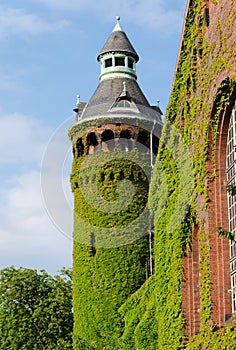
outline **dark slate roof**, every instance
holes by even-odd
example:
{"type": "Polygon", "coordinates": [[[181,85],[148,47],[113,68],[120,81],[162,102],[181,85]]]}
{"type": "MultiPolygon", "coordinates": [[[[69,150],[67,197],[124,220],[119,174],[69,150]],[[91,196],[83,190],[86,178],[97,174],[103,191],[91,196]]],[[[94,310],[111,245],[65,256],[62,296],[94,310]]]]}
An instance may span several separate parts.
{"type": "Polygon", "coordinates": [[[137,117],[151,119],[161,120],[161,115],[158,111],[153,109],[148,102],[136,81],[131,79],[119,78],[109,79],[101,81],[93,95],[88,103],[84,109],[80,118],[79,122],[89,119],[100,117],[114,117],[119,114],[128,115],[135,118],[137,117]],[[113,109],[114,104],[118,98],[122,96],[122,92],[124,87],[123,82],[126,81],[126,91],[129,96],[135,104],[135,108],[131,108],[126,110],[121,110],[113,109]]]}
{"type": "Polygon", "coordinates": [[[138,63],[139,57],[124,31],[120,30],[116,30],[111,33],[111,34],[100,52],[97,58],[99,61],[100,55],[101,55],[105,53],[114,52],[122,52],[131,55],[138,63]]]}
{"type": "Polygon", "coordinates": [[[90,100],[86,108],[88,107],[95,106],[99,109],[99,105],[103,103],[110,103],[111,106],[115,101],[122,93],[124,87],[123,82],[127,83],[126,84],[126,91],[136,104],[141,104],[147,107],[150,107],[149,103],[141,90],[138,84],[135,80],[123,78],[117,78],[113,79],[106,79],[101,81],[98,86],[90,100]]]}

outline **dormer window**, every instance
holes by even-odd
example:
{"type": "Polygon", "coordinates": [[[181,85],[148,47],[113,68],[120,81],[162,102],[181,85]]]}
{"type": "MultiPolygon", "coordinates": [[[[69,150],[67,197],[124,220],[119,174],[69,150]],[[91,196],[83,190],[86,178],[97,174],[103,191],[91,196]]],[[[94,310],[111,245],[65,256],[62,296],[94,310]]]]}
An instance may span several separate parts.
{"type": "Polygon", "coordinates": [[[115,66],[125,66],[125,57],[115,57],[115,66]]]}
{"type": "Polygon", "coordinates": [[[129,101],[126,99],[120,99],[115,106],[115,107],[122,108],[131,108],[131,104],[130,101],[129,101]]]}
{"type": "Polygon", "coordinates": [[[129,94],[126,88],[126,81],[124,81],[123,84],[123,90],[121,93],[114,102],[110,109],[109,110],[110,112],[115,111],[119,111],[127,109],[128,109],[130,113],[132,109],[132,113],[137,113],[138,111],[138,109],[135,103],[132,98],[129,94]]]}
{"type": "Polygon", "coordinates": [[[109,58],[105,60],[105,68],[111,67],[112,65],[112,58],[109,58]]]}

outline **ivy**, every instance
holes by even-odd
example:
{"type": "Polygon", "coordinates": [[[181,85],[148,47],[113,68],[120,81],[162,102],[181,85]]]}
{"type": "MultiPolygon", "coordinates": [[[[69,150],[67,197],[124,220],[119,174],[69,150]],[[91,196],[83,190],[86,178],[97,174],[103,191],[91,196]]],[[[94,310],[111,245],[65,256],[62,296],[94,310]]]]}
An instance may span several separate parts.
{"type": "Polygon", "coordinates": [[[147,203],[150,173],[150,158],[134,149],[129,153],[115,150],[108,153],[89,155],[74,159],[71,177],[71,183],[75,200],[73,261],[74,261],[73,275],[74,291],[73,297],[75,322],[74,327],[74,349],[78,350],[87,349],[120,349],[120,340],[124,327],[124,318],[118,310],[127,299],[142,286],[147,277],[145,272],[148,268],[149,254],[149,242],[147,234],[149,227],[149,213],[147,209],[147,203]]]}
{"type": "MultiPolygon", "coordinates": [[[[225,329],[217,330],[211,318],[212,309],[209,258],[209,234],[205,228],[205,221],[198,217],[198,209],[204,211],[208,208],[208,184],[216,179],[215,158],[219,121],[223,112],[229,104],[232,93],[235,89],[236,73],[233,68],[236,64],[234,41],[228,40],[235,29],[235,13],[232,0],[224,16],[225,24],[220,17],[211,29],[215,34],[215,39],[208,41],[202,13],[206,0],[196,0],[191,2],[187,16],[178,66],[167,109],[156,162],[150,187],[148,203],[154,218],[154,274],[146,281],[143,265],[143,261],[148,260],[148,237],[139,233],[147,231],[148,213],[144,220],[125,229],[120,230],[125,222],[130,223],[139,216],[147,204],[148,184],[150,170],[145,162],[140,165],[144,173],[136,165],[135,151],[132,155],[133,159],[107,159],[107,163],[100,167],[101,157],[97,155],[92,163],[86,164],[83,157],[74,161],[71,182],[75,197],[74,267],[73,271],[74,291],[74,313],[75,317],[74,342],[76,350],[89,349],[154,350],[203,349],[233,349],[235,345],[236,324],[234,319],[225,329]],[[198,226],[200,286],[200,333],[191,339],[186,339],[184,332],[185,319],[182,309],[182,301],[183,257],[191,248],[192,230],[198,226]],[[119,190],[125,192],[129,198],[131,193],[126,185],[126,180],[134,182],[133,199],[124,210],[120,210],[124,203],[119,201],[119,190]],[[128,244],[110,247],[115,238],[119,243],[128,237],[128,244]],[[181,162],[184,152],[191,160],[184,158],[186,165],[181,173],[181,162]],[[196,202],[199,197],[203,198],[202,207],[198,208],[196,202]],[[206,167],[209,160],[213,165],[211,173],[206,167]],[[121,177],[124,181],[122,189],[118,187],[121,177]],[[227,77],[221,83],[217,81],[223,77],[227,77]],[[212,102],[209,96],[214,96],[213,109],[212,102]],[[102,210],[96,207],[96,203],[102,206],[102,210]],[[101,243],[106,245],[105,249],[101,247],[101,243]],[[181,182],[185,178],[185,187],[181,182]],[[93,183],[99,190],[94,190],[93,183]],[[93,246],[94,239],[98,245],[93,246]],[[114,234],[112,227],[117,229],[114,234]],[[94,173],[99,175],[94,179],[94,173]]],[[[78,137],[85,137],[88,130],[109,122],[107,118],[101,118],[91,121],[85,121],[73,127],[69,133],[74,143],[78,137]]],[[[143,126],[137,121],[137,126],[149,130],[152,124],[147,121],[143,126]]],[[[230,237],[230,233],[218,228],[218,235],[230,237]]],[[[234,194],[234,187],[227,188],[234,194]]],[[[217,6],[218,0],[212,2],[217,6]]]]}
{"type": "Polygon", "coordinates": [[[229,232],[222,229],[224,228],[220,227],[216,227],[214,231],[214,232],[218,234],[219,237],[223,237],[223,236],[227,238],[229,240],[235,241],[236,240],[235,233],[229,232]]]}
{"type": "Polygon", "coordinates": [[[231,184],[227,185],[226,189],[230,194],[232,196],[236,195],[236,186],[234,184],[231,184]]]}
{"type": "Polygon", "coordinates": [[[209,350],[213,350],[217,349],[224,350],[230,350],[235,348],[236,340],[236,321],[234,318],[231,323],[227,326],[218,330],[213,329],[208,331],[208,334],[203,337],[201,333],[195,336],[190,340],[188,346],[187,344],[186,350],[202,350],[200,349],[209,350]]]}
{"type": "MultiPolygon", "coordinates": [[[[223,112],[229,104],[232,93],[235,89],[236,74],[232,67],[236,67],[236,60],[234,42],[228,41],[235,27],[235,13],[232,0],[224,18],[226,22],[227,32],[223,30],[222,19],[219,18],[214,29],[216,34],[215,40],[209,42],[206,33],[206,29],[203,19],[202,10],[205,6],[205,0],[195,0],[190,6],[187,16],[178,65],[166,113],[158,154],[149,193],[149,204],[154,214],[155,235],[154,240],[154,274],[123,306],[121,310],[125,318],[125,329],[121,338],[128,343],[127,349],[188,349],[230,349],[235,347],[235,335],[230,332],[235,329],[235,322],[221,330],[217,331],[211,317],[212,308],[209,257],[210,248],[209,243],[209,235],[205,228],[205,222],[198,217],[197,198],[203,198],[201,210],[207,210],[208,204],[208,183],[216,179],[216,172],[214,168],[219,121],[223,112]],[[182,297],[181,288],[183,267],[182,258],[191,247],[191,240],[192,230],[194,226],[198,227],[200,286],[200,333],[191,339],[186,339],[183,330],[185,320],[182,311],[182,297]],[[173,219],[179,197],[183,197],[183,204],[187,195],[181,185],[181,173],[178,164],[178,157],[173,150],[178,149],[179,142],[175,143],[173,135],[168,131],[170,125],[175,129],[185,144],[192,161],[193,169],[192,175],[194,183],[194,189],[189,202],[189,207],[182,219],[174,229],[170,230],[170,223],[173,219]],[[216,87],[216,77],[222,76],[222,71],[226,79],[216,87]],[[207,168],[208,160],[214,165],[211,173],[207,168]],[[210,95],[214,95],[213,110],[210,95]]],[[[222,229],[219,234],[226,235],[222,229]]]]}

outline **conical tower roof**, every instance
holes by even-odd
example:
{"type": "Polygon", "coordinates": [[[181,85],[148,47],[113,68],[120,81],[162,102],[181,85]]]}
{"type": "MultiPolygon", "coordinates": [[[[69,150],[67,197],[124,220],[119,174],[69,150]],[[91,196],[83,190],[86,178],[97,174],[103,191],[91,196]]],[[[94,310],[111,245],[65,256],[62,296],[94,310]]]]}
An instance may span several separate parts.
{"type": "Polygon", "coordinates": [[[115,52],[121,52],[129,55],[134,58],[137,63],[139,59],[139,57],[130,41],[129,40],[126,34],[118,22],[106,42],[99,54],[97,58],[99,60],[100,60],[100,56],[106,53],[115,52]]]}
{"type": "Polygon", "coordinates": [[[162,125],[161,116],[161,112],[159,108],[151,106],[142,91],[137,82],[136,67],[136,63],[139,58],[135,50],[129,40],[126,34],[121,27],[119,21],[119,17],[116,17],[118,21],[111,34],[97,57],[101,67],[100,81],[99,85],[81,113],[80,102],[73,111],[77,112],[77,123],[81,124],[87,121],[97,123],[115,122],[119,123],[129,119],[129,123],[138,121],[143,123],[150,122],[151,128],[154,120],[158,125],[162,125]],[[125,107],[118,101],[128,101],[125,107]]]}

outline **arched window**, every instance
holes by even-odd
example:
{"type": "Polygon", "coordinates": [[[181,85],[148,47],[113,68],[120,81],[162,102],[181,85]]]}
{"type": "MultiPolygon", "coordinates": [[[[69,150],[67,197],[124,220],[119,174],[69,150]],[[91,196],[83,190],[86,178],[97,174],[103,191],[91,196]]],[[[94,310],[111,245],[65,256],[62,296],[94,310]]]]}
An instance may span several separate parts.
{"type": "Polygon", "coordinates": [[[112,130],[106,130],[102,133],[101,137],[102,145],[102,150],[105,152],[113,151],[115,146],[114,139],[114,134],[112,130]]]}
{"type": "MultiPolygon", "coordinates": [[[[230,120],[228,132],[227,143],[227,157],[226,162],[227,184],[227,189],[233,188],[236,184],[236,100],[233,108],[230,120]]],[[[231,283],[232,305],[232,312],[235,313],[236,311],[236,241],[230,241],[230,265],[231,283]]],[[[229,228],[231,232],[236,233],[236,196],[233,191],[228,190],[228,206],[229,224],[229,228]]]]}
{"type": "Polygon", "coordinates": [[[131,104],[130,101],[129,101],[126,99],[121,99],[116,103],[115,107],[122,108],[131,108],[131,104]]]}
{"type": "Polygon", "coordinates": [[[82,142],[82,138],[79,138],[76,143],[77,155],[79,157],[81,157],[84,153],[84,146],[82,142]]]}
{"type": "Polygon", "coordinates": [[[137,142],[137,147],[141,152],[146,153],[147,151],[147,147],[149,150],[149,136],[148,132],[144,131],[140,131],[138,135],[137,142]]]}
{"type": "Polygon", "coordinates": [[[159,143],[159,139],[154,135],[152,135],[152,151],[156,157],[158,151],[159,143]]]}
{"type": "Polygon", "coordinates": [[[131,138],[131,134],[129,130],[122,130],[120,134],[120,138],[130,139],[131,138]]]}
{"type": "Polygon", "coordinates": [[[98,144],[97,138],[95,133],[93,132],[92,132],[88,134],[87,137],[88,154],[94,154],[95,152],[95,148],[98,144]]]}
{"type": "Polygon", "coordinates": [[[120,134],[120,138],[119,142],[121,150],[126,152],[130,151],[132,147],[131,148],[131,144],[130,137],[131,139],[131,134],[129,130],[122,130],[120,134]]]}

